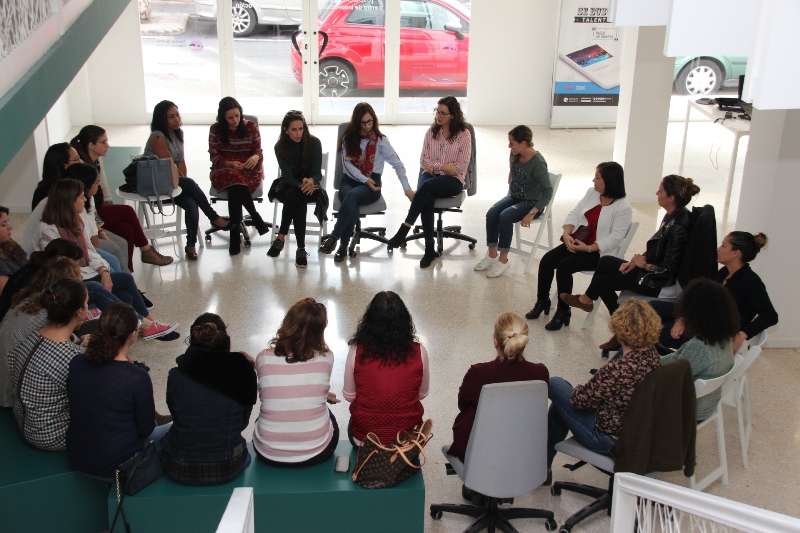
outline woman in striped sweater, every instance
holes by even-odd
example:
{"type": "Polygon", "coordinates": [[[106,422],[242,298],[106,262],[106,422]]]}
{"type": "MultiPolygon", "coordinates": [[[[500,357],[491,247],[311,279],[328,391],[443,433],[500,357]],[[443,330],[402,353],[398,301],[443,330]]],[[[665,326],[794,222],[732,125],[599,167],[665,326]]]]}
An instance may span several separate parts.
{"type": "Polygon", "coordinates": [[[335,394],[329,391],[334,356],[324,341],[324,331],[327,325],[326,307],[312,298],[307,298],[294,304],[287,313],[276,335],[269,343],[269,348],[259,353],[256,361],[261,408],[254,433],[254,448],[259,458],[270,464],[284,466],[307,466],[323,462],[333,453],[339,441],[339,429],[335,418],[325,404],[339,402],[335,394]]]}

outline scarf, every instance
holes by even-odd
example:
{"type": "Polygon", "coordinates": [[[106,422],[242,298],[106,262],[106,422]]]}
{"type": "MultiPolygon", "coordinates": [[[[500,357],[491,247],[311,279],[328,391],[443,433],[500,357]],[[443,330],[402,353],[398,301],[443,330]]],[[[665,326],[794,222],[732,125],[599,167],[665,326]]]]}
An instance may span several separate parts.
{"type": "Polygon", "coordinates": [[[74,243],[77,244],[83,253],[82,258],[78,261],[79,267],[85,267],[89,266],[88,257],[88,247],[84,232],[84,224],[81,218],[79,227],[74,229],[57,228],[59,233],[59,237],[74,243]]]}
{"type": "Polygon", "coordinates": [[[371,176],[374,165],[375,156],[377,149],[378,137],[376,133],[372,132],[367,136],[368,142],[366,147],[357,158],[349,155],[345,156],[345,160],[348,161],[356,167],[362,174],[368,178],[371,176]]]}
{"type": "Polygon", "coordinates": [[[177,367],[183,374],[197,382],[226,396],[244,406],[251,406],[256,403],[258,396],[258,387],[256,371],[253,365],[242,353],[234,352],[218,351],[190,346],[185,353],[176,359],[177,367]]]}

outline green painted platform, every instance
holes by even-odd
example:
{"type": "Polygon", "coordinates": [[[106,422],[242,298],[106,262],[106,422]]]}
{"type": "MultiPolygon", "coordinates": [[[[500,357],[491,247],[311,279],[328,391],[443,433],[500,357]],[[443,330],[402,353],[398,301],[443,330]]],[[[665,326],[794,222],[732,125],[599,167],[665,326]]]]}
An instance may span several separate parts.
{"type": "Polygon", "coordinates": [[[39,450],[25,443],[20,434],[11,409],[0,407],[0,532],[5,533],[23,532],[28,533],[48,532],[81,533],[95,533],[108,528],[106,501],[110,484],[94,480],[75,471],[70,467],[66,452],[48,452],[39,450]]]}
{"type": "MultiPolygon", "coordinates": [[[[351,476],[356,454],[348,441],[340,441],[335,453],[328,461],[312,467],[284,468],[269,466],[255,457],[251,443],[248,444],[252,459],[245,471],[229,483],[211,486],[191,486],[179,484],[166,476],[134,496],[127,497],[124,504],[126,516],[133,531],[146,531],[150,533],[188,531],[194,533],[215,532],[234,487],[254,487],[255,527],[257,532],[391,533],[396,532],[411,533],[423,531],[425,511],[425,490],[422,472],[390,489],[366,490],[352,482],[351,476]],[[333,472],[335,455],[351,455],[351,470],[345,474],[333,472]]],[[[116,496],[113,489],[108,495],[109,524],[116,510],[116,496]]]]}

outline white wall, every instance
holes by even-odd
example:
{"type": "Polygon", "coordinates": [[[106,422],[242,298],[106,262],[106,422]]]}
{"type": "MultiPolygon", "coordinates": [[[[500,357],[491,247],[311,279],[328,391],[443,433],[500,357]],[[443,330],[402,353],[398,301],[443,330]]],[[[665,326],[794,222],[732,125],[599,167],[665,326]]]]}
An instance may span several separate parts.
{"type": "Polygon", "coordinates": [[[559,0],[505,0],[501,4],[487,0],[472,2],[471,11],[469,70],[468,78],[469,121],[477,125],[509,125],[513,124],[548,125],[551,105],[553,63],[557,41],[559,0]]]}
{"type": "Polygon", "coordinates": [[[7,207],[14,213],[30,213],[30,202],[37,183],[40,178],[39,168],[37,162],[37,155],[35,138],[37,134],[35,133],[28,140],[0,175],[0,205],[7,207]]]}

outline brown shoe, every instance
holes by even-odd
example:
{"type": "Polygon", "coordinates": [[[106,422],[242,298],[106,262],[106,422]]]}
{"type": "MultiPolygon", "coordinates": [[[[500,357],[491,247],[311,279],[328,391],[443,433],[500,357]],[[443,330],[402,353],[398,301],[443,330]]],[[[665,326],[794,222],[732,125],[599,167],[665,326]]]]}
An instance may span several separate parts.
{"type": "Polygon", "coordinates": [[[600,345],[599,348],[604,351],[615,351],[622,347],[620,343],[615,335],[608,341],[600,345]]]}
{"type": "Polygon", "coordinates": [[[586,312],[591,312],[593,309],[593,303],[583,304],[580,300],[580,295],[574,295],[567,293],[560,293],[560,299],[571,307],[574,307],[582,310],[586,312]]]}
{"type": "Polygon", "coordinates": [[[157,251],[151,246],[147,251],[141,251],[141,259],[142,263],[152,264],[159,266],[164,266],[169,264],[173,262],[173,257],[169,256],[165,256],[161,254],[157,251]]]}

